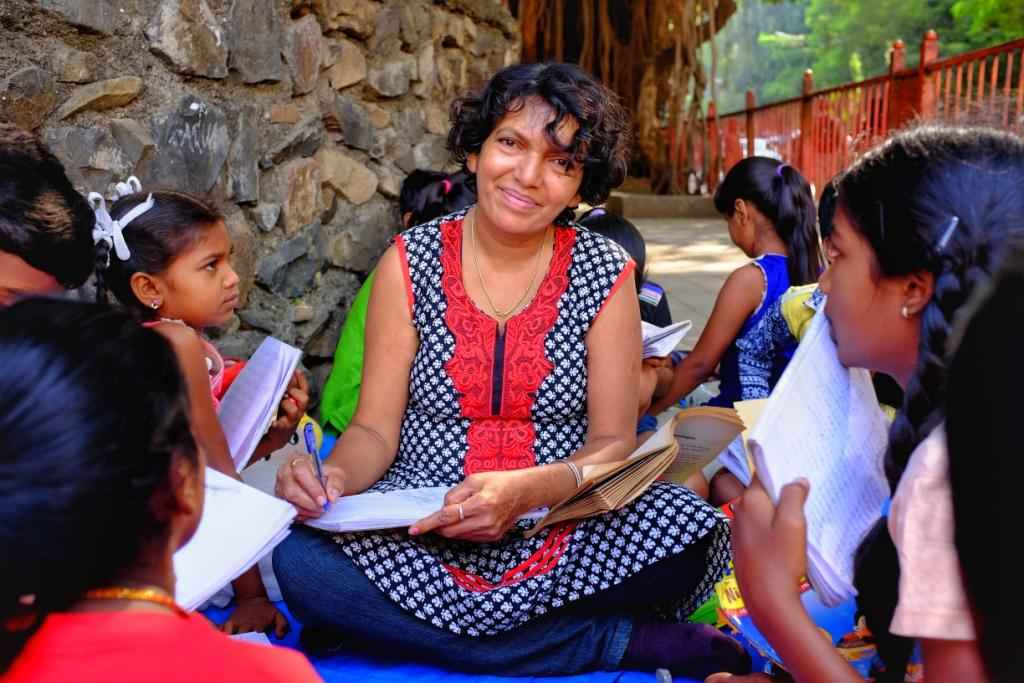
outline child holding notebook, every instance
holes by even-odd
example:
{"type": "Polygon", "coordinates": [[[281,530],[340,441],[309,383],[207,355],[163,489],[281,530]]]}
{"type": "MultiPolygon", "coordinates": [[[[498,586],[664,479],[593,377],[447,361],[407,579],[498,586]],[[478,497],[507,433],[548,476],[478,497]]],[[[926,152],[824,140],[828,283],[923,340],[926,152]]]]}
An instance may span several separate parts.
{"type": "Polygon", "coordinates": [[[0,463],[0,552],[4,575],[0,587],[0,678],[7,683],[50,681],[130,681],[256,683],[309,683],[320,679],[302,655],[286,649],[236,642],[215,631],[201,614],[187,614],[176,602],[173,556],[196,532],[204,507],[204,456],[190,430],[187,388],[170,345],[160,334],[140,326],[133,316],[95,304],[37,299],[22,301],[0,312],[0,463]]]}
{"type": "MultiPolygon", "coordinates": [[[[239,278],[230,265],[232,241],[221,216],[206,203],[188,194],[168,191],[142,192],[137,178],[118,185],[118,197],[107,212],[105,200],[96,192],[88,196],[96,213],[97,299],[105,300],[109,289],[121,304],[138,312],[147,320],[144,324],[165,337],[176,352],[188,385],[192,431],[213,468],[237,479],[238,475],[216,413],[223,382],[224,362],[214,346],[202,336],[202,328],[224,325],[239,302],[239,278]]],[[[286,620],[267,599],[257,569],[252,569],[234,582],[238,609],[224,627],[230,631],[261,631],[273,626],[282,634],[287,627],[286,620]]],[[[286,444],[308,404],[308,386],[304,375],[296,370],[280,406],[280,414],[258,446],[254,458],[262,457],[286,444]]]]}
{"type": "MultiPolygon", "coordinates": [[[[1024,141],[1010,133],[980,127],[931,125],[901,132],[861,158],[837,180],[838,204],[834,230],[825,244],[831,267],[820,279],[839,360],[844,366],[883,371],[898,380],[906,397],[892,424],[883,463],[893,496],[856,553],[856,597],[892,680],[900,680],[916,643],[920,646],[927,681],[987,681],[957,555],[950,473],[944,429],[951,331],[974,294],[986,286],[1008,246],[1024,233],[1024,141]]],[[[807,570],[805,501],[809,487],[805,480],[783,486],[776,508],[760,484],[749,487],[734,511],[733,541],[736,575],[749,613],[799,683],[860,680],[805,614],[795,586],[807,570]]]]}

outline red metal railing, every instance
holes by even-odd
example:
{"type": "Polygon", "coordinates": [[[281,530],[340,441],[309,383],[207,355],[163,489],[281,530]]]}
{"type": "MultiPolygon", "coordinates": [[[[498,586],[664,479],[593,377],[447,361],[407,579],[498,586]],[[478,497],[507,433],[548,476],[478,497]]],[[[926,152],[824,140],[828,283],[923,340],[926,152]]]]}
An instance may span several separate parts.
{"type": "Polygon", "coordinates": [[[937,34],[931,30],[923,37],[918,68],[905,68],[905,45],[897,40],[891,50],[889,74],[815,92],[811,72],[805,72],[802,96],[781,102],[757,106],[752,92],[747,93],[747,108],[715,118],[711,102],[707,120],[708,183],[712,191],[723,174],[743,156],[759,155],[776,157],[798,168],[819,192],[826,182],[850,163],[854,156],[883,140],[888,133],[916,119],[971,119],[1024,132],[1024,39],[940,60],[937,34]]]}

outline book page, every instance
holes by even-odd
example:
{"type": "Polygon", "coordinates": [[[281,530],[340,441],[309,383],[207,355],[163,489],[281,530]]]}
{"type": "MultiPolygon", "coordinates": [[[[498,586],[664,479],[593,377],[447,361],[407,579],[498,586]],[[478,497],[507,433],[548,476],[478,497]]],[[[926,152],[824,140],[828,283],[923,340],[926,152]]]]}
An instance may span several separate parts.
{"type": "Polygon", "coordinates": [[[643,347],[642,358],[657,357],[666,357],[675,349],[688,333],[692,326],[692,321],[686,320],[665,327],[661,327],[641,321],[643,347]]]}
{"type": "Polygon", "coordinates": [[[256,563],[287,536],[290,524],[296,515],[295,508],[287,502],[265,494],[210,468],[206,468],[203,514],[198,528],[189,542],[174,554],[174,569],[176,577],[175,597],[186,610],[195,610],[221,588],[256,563]]]}
{"type": "Polygon", "coordinates": [[[749,438],[759,478],[776,501],[782,486],[802,476],[812,482],[805,510],[807,516],[810,575],[828,605],[856,595],[852,584],[854,552],[865,534],[879,517],[881,506],[890,493],[880,462],[887,442],[888,425],[875,396],[868,372],[862,369],[848,369],[840,365],[825,314],[817,313],[749,438]]]}
{"type": "Polygon", "coordinates": [[[218,417],[226,437],[237,471],[243,469],[276,415],[278,406],[301,357],[299,350],[269,336],[261,344],[231,385],[221,402],[218,417]]]}
{"type": "Polygon", "coordinates": [[[754,467],[747,440],[751,431],[757,424],[768,402],[768,399],[755,399],[736,402],[734,408],[746,426],[739,439],[733,441],[725,451],[719,456],[719,460],[723,467],[739,479],[745,486],[749,486],[753,478],[754,467]]]}
{"type": "MultiPolygon", "coordinates": [[[[387,492],[370,492],[342,497],[336,500],[321,517],[306,521],[306,525],[322,530],[338,532],[352,532],[406,527],[442,509],[449,487],[425,487],[387,492]]],[[[546,514],[547,509],[539,509],[522,515],[519,519],[537,519],[546,514]]]]}
{"type": "Polygon", "coordinates": [[[674,436],[679,447],[677,455],[673,463],[665,473],[666,478],[681,483],[698,471],[721,454],[741,431],[742,425],[737,421],[727,421],[712,415],[702,413],[690,418],[688,410],[683,410],[677,416],[674,436]]]}

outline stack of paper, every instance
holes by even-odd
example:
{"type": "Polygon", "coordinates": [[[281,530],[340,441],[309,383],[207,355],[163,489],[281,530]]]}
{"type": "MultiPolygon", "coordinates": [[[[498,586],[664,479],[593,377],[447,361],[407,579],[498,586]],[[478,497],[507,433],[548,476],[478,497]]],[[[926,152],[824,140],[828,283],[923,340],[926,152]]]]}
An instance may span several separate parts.
{"type": "Polygon", "coordinates": [[[728,447],[719,457],[719,461],[723,467],[734,475],[747,487],[751,484],[754,471],[754,467],[748,444],[749,433],[758,423],[769,399],[755,399],[736,402],[734,408],[747,427],[728,447]]]}
{"type": "Polygon", "coordinates": [[[267,337],[233,382],[222,400],[218,414],[236,468],[239,472],[247,465],[259,442],[275,419],[281,401],[301,357],[301,351],[272,337],[267,337]]]}
{"type": "Polygon", "coordinates": [[[643,348],[642,358],[665,357],[674,351],[692,327],[691,321],[687,320],[667,326],[663,328],[641,320],[643,348]]]}
{"type": "Polygon", "coordinates": [[[841,366],[823,310],[816,314],[795,355],[777,385],[749,439],[758,477],[776,502],[783,486],[802,476],[810,480],[810,494],[806,506],[809,579],[825,604],[833,607],[857,594],[853,584],[854,553],[865,535],[879,518],[882,505],[890,493],[883,471],[882,458],[887,442],[888,424],[878,404],[868,371],[841,366]]]}
{"type": "Polygon", "coordinates": [[[190,541],[174,554],[174,569],[176,577],[176,601],[187,610],[195,610],[226,584],[239,576],[277,546],[289,534],[289,527],[297,512],[291,504],[263,493],[210,468],[206,468],[204,507],[199,527],[190,541]]]}
{"type": "MultiPolygon", "coordinates": [[[[309,520],[305,523],[314,528],[337,532],[349,532],[406,527],[442,509],[449,487],[428,487],[387,492],[371,492],[342,497],[335,501],[321,517],[309,520]]],[[[522,516],[520,519],[538,519],[548,511],[542,508],[522,516]]]]}

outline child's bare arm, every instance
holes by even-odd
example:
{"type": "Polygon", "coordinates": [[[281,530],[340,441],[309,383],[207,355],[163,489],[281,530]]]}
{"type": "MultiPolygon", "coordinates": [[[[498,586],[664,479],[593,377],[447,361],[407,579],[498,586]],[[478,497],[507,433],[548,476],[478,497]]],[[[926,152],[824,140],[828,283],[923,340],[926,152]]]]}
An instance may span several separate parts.
{"type": "Polygon", "coordinates": [[[666,393],[651,405],[650,414],[656,415],[664,410],[692,391],[714,371],[726,351],[738,335],[745,321],[756,309],[761,299],[764,286],[763,274],[756,266],[744,266],[732,272],[720,291],[708,322],[695,347],[675,368],[672,382],[666,393]]]}

